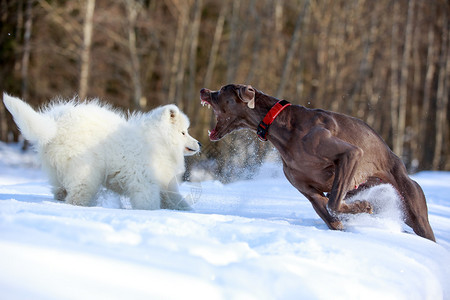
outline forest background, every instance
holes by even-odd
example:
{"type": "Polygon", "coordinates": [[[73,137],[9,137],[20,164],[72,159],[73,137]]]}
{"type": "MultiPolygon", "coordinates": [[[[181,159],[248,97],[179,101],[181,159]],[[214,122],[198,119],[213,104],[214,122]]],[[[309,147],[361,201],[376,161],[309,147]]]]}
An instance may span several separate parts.
{"type": "MultiPolygon", "coordinates": [[[[410,172],[421,170],[450,170],[450,37],[450,3],[445,0],[221,0],[76,0],[56,1],[34,0],[0,0],[0,90],[22,98],[37,108],[56,96],[67,98],[99,98],[123,109],[147,111],[162,104],[175,103],[192,119],[190,133],[204,144],[202,155],[191,158],[188,163],[205,169],[214,177],[226,182],[251,175],[272,148],[269,143],[259,142],[253,132],[236,132],[217,143],[209,142],[207,132],[215,121],[212,112],[200,106],[199,90],[203,87],[215,90],[228,83],[250,84],[268,94],[310,108],[319,108],[341,112],[362,119],[379,132],[396,154],[402,158],[410,172]]],[[[0,102],[0,140],[6,142],[18,141],[19,135],[10,115],[0,102]]]]}

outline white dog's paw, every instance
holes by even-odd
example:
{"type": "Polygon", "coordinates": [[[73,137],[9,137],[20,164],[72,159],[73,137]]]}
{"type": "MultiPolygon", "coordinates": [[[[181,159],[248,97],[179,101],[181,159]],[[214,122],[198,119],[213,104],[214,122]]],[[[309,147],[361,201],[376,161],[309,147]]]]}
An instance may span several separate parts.
{"type": "Polygon", "coordinates": [[[173,192],[163,192],[161,196],[161,208],[164,209],[178,210],[187,211],[192,210],[191,206],[189,204],[179,193],[173,192]]]}
{"type": "Polygon", "coordinates": [[[59,187],[55,187],[51,190],[53,190],[54,199],[59,201],[63,201],[65,200],[67,196],[67,192],[65,188],[59,187]]]}

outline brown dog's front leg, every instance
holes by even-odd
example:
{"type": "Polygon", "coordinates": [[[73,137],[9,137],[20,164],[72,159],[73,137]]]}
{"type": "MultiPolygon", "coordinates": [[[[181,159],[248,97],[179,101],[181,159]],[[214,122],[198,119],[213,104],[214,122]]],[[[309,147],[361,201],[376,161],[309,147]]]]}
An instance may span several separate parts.
{"type": "Polygon", "coordinates": [[[320,157],[333,163],[335,167],[334,178],[327,206],[331,211],[341,213],[371,213],[372,208],[369,202],[365,201],[358,201],[348,204],[343,201],[344,197],[350,186],[358,166],[358,162],[364,154],[362,149],[346,142],[333,136],[330,131],[323,129],[315,129],[309,138],[310,144],[314,144],[314,152],[320,157]]]}
{"type": "Polygon", "coordinates": [[[343,225],[341,221],[336,217],[331,215],[327,208],[328,199],[312,187],[309,187],[307,190],[302,192],[305,197],[310,201],[313,207],[316,212],[327,225],[330,229],[335,230],[344,230],[343,225]]]}
{"type": "Polygon", "coordinates": [[[345,152],[338,154],[334,162],[335,164],[335,175],[328,203],[328,208],[335,212],[346,213],[372,213],[372,206],[366,201],[358,201],[346,204],[343,200],[345,195],[356,171],[359,159],[363,156],[363,152],[360,148],[350,145],[345,152]]]}

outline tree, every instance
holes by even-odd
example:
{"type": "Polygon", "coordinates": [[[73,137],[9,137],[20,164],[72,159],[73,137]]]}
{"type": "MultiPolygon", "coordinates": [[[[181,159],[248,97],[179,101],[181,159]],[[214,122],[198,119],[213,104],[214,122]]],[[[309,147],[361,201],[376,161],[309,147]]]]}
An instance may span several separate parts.
{"type": "Polygon", "coordinates": [[[95,0],[86,0],[86,7],[84,23],[83,28],[83,40],[80,59],[81,63],[80,80],[79,95],[80,99],[85,99],[87,95],[88,89],[89,78],[90,58],[92,40],[93,28],[93,18],[95,6],[95,0]]]}
{"type": "MultiPolygon", "coordinates": [[[[4,91],[23,96],[35,106],[56,96],[71,98],[78,93],[81,97],[95,96],[123,109],[145,110],[167,103],[177,103],[191,118],[191,133],[209,149],[207,131],[215,121],[214,114],[198,105],[198,90],[202,87],[214,89],[231,82],[250,84],[262,91],[310,108],[321,108],[349,114],[367,121],[402,158],[410,170],[433,169],[450,169],[449,122],[449,41],[448,20],[450,4],[442,0],[419,1],[393,0],[328,0],[320,1],[298,0],[187,0],[146,1],[142,0],[95,0],[73,1],[19,0],[0,2],[0,85],[4,91]]],[[[16,128],[0,102],[0,138],[7,141],[16,128]]],[[[264,155],[269,145],[256,143],[239,133],[231,144],[239,144],[233,151],[248,147],[264,155]]],[[[227,153],[226,143],[215,143],[212,152],[224,159],[223,165],[239,164],[227,153]]]]}

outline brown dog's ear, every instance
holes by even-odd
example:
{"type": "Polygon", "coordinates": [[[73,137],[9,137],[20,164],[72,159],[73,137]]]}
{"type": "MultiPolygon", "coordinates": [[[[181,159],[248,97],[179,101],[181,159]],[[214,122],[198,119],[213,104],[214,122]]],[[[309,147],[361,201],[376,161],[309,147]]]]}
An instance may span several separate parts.
{"type": "Polygon", "coordinates": [[[255,89],[250,85],[247,85],[239,87],[238,93],[239,97],[243,102],[247,103],[248,107],[252,109],[255,107],[255,89]]]}

